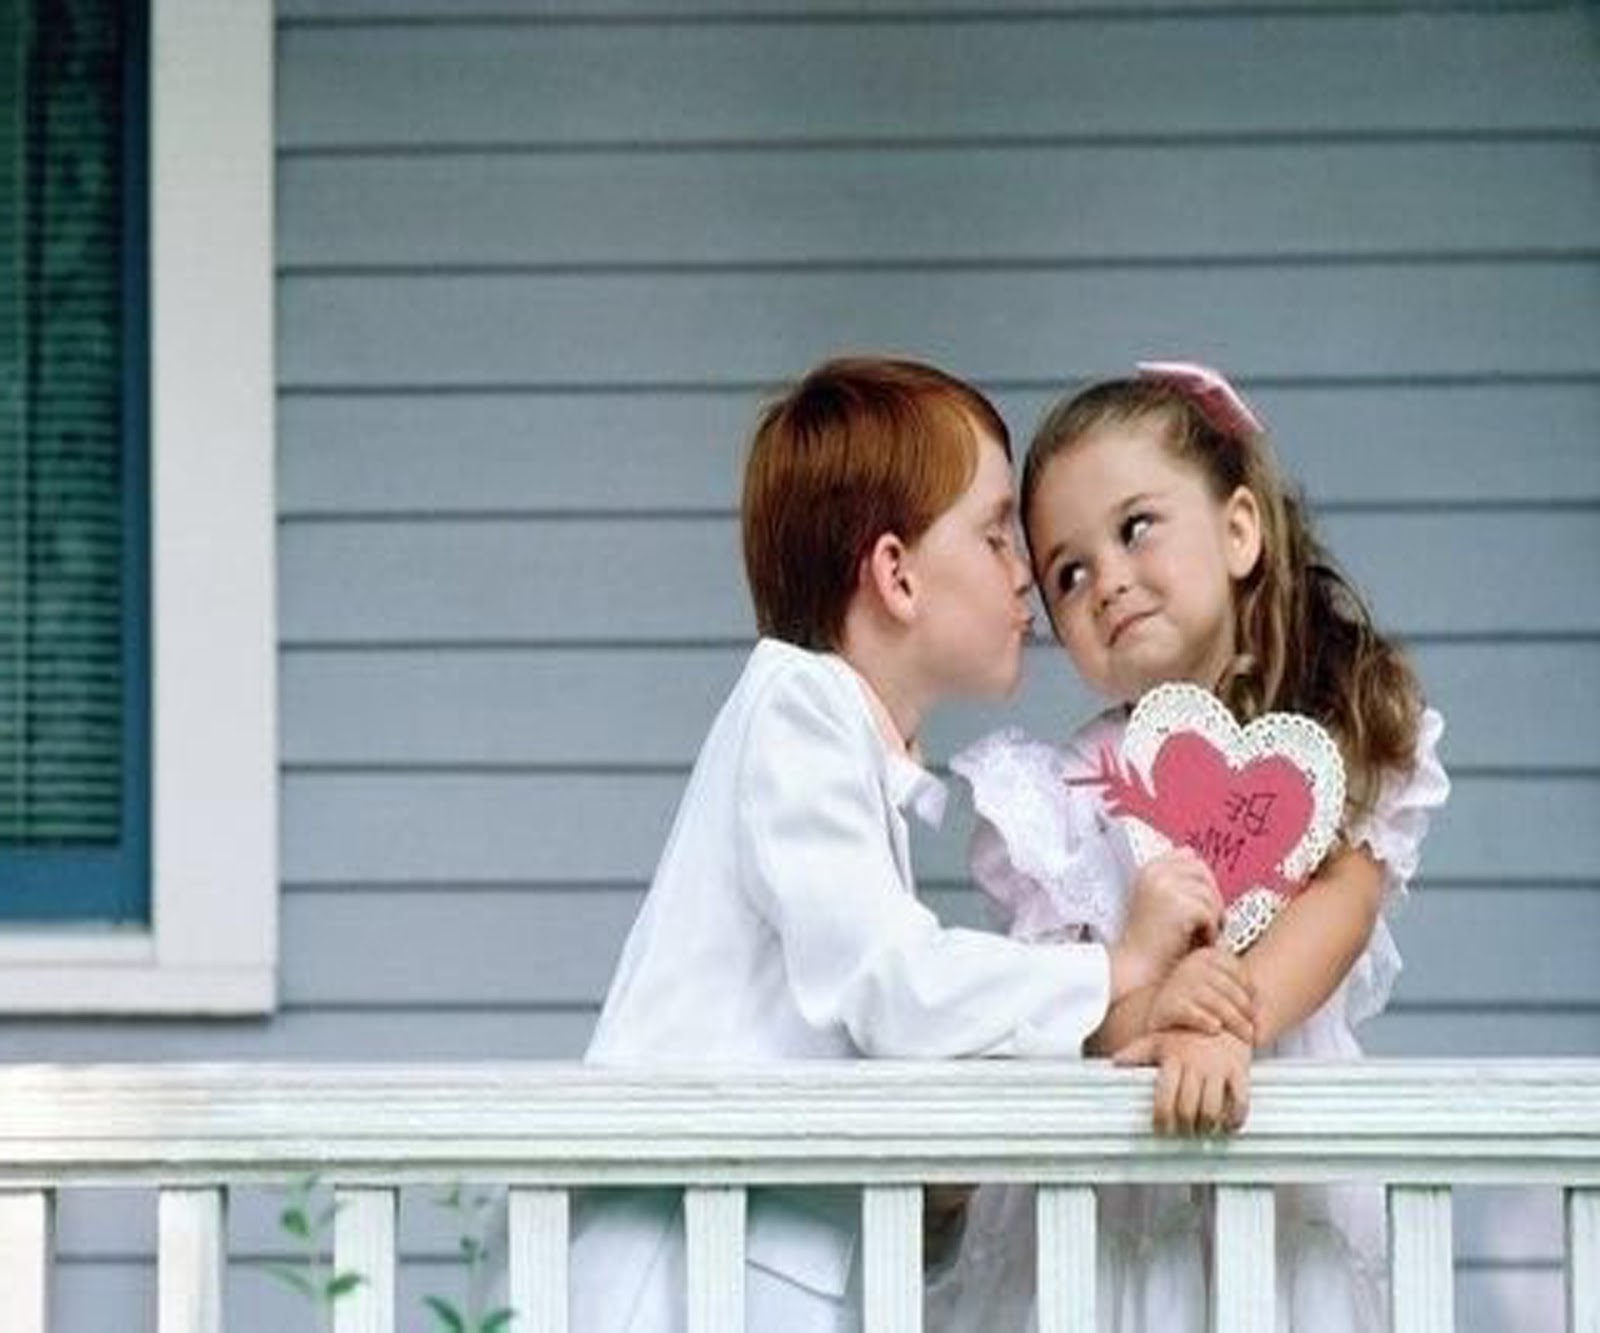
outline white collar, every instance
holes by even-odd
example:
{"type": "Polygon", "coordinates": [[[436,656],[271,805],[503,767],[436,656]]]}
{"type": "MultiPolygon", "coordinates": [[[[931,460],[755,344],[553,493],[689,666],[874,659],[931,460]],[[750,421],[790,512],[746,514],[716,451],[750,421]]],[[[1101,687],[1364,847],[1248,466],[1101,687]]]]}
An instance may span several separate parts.
{"type": "Polygon", "coordinates": [[[942,823],[948,797],[947,785],[920,764],[920,750],[915,742],[907,743],[897,727],[887,706],[868,680],[844,659],[838,659],[858,685],[876,732],[885,749],[887,786],[891,801],[903,813],[915,813],[922,822],[937,829],[942,823]]]}

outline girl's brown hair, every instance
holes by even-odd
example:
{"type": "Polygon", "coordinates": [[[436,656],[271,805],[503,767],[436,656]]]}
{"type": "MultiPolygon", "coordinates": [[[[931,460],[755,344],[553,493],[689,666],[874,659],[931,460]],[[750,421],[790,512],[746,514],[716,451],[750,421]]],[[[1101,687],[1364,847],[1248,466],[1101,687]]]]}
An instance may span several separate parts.
{"type": "Polygon", "coordinates": [[[1010,456],[1009,434],[997,411],[978,390],[935,368],[910,361],[879,358],[845,358],[821,365],[764,410],[758,422],[746,467],[741,508],[744,560],[760,633],[816,650],[837,648],[862,562],[880,536],[890,532],[911,545],[966,491],[977,469],[981,436],[991,438],[1010,456]]]}
{"type": "Polygon", "coordinates": [[[1032,531],[1032,503],[1048,463],[1101,428],[1155,420],[1172,455],[1195,469],[1220,503],[1244,486],[1254,495],[1259,512],[1263,548],[1253,571],[1236,586],[1234,598],[1236,658],[1216,689],[1242,722],[1271,711],[1296,711],[1315,717],[1332,731],[1346,759],[1351,809],[1356,816],[1370,811],[1385,771],[1411,769],[1422,703],[1419,681],[1401,651],[1376,629],[1364,601],[1316,537],[1301,497],[1282,475],[1266,436],[1259,434],[1236,435],[1217,430],[1185,394],[1158,380],[1124,379],[1097,384],[1053,408],[1034,435],[1024,470],[1020,502],[1026,531],[1032,531]]]}

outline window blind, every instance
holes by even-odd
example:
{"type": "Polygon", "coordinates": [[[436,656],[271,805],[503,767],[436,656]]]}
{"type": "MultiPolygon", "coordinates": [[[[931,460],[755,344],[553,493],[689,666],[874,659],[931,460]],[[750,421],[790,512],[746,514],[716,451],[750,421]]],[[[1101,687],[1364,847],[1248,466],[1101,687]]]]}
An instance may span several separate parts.
{"type": "Polygon", "coordinates": [[[0,850],[111,849],[125,842],[130,807],[125,749],[131,725],[128,653],[130,526],[129,362],[127,121],[129,92],[127,48],[131,30],[118,0],[9,0],[0,6],[0,850]]]}

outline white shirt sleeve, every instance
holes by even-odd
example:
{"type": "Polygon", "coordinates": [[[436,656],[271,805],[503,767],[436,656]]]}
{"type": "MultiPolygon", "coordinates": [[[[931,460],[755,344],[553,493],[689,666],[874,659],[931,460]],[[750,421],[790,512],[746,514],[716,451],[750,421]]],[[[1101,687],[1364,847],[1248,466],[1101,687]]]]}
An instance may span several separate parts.
{"type": "Polygon", "coordinates": [[[885,1057],[1076,1054],[1106,1013],[1109,985],[1109,959],[1101,945],[1022,943],[979,931],[944,928],[904,883],[896,864],[887,808],[868,745],[876,743],[822,680],[796,672],[777,679],[753,715],[740,758],[740,882],[779,940],[791,992],[805,1020],[820,1029],[841,1024],[864,1055],[885,1057]]]}

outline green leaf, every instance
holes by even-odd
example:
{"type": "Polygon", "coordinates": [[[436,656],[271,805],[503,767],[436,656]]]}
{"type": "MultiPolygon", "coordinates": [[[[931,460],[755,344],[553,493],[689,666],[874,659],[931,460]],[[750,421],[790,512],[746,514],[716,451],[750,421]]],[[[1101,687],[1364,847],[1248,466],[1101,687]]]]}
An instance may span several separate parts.
{"type": "Polygon", "coordinates": [[[298,1206],[285,1209],[280,1216],[280,1226],[285,1232],[303,1239],[309,1238],[311,1231],[310,1222],[304,1210],[298,1206]]]}
{"type": "Polygon", "coordinates": [[[325,1297],[329,1300],[335,1300],[349,1293],[364,1284],[367,1280],[365,1276],[359,1272],[349,1271],[337,1275],[328,1281],[325,1288],[325,1297]]]}
{"type": "Polygon", "coordinates": [[[486,1249],[483,1243],[473,1236],[462,1236],[459,1241],[460,1250],[465,1260],[470,1263],[475,1263],[485,1255],[486,1249]]]}
{"type": "Polygon", "coordinates": [[[261,1271],[267,1276],[288,1286],[308,1298],[315,1298],[316,1291],[313,1281],[298,1267],[287,1263],[277,1262],[265,1262],[260,1265],[261,1271]]]}
{"type": "Polygon", "coordinates": [[[451,1303],[439,1297],[430,1295],[424,1298],[425,1302],[450,1333],[468,1333],[464,1320],[451,1303]]]}
{"type": "Polygon", "coordinates": [[[517,1312],[512,1308],[506,1307],[494,1311],[484,1317],[479,1327],[478,1333],[499,1333],[508,1327],[517,1316],[517,1312]]]}

